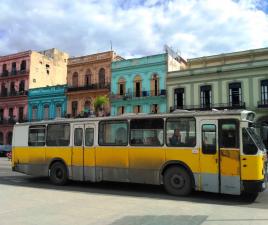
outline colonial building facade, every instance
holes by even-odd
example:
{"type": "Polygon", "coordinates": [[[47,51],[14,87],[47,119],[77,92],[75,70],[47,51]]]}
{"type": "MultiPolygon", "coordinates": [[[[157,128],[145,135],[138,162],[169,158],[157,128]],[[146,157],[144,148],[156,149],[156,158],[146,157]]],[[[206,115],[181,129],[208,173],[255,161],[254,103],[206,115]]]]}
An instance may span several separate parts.
{"type": "Polygon", "coordinates": [[[29,121],[47,120],[52,119],[63,117],[65,116],[67,107],[67,98],[65,94],[65,91],[67,86],[65,85],[59,85],[55,86],[50,86],[41,88],[29,89],[28,94],[28,108],[32,110],[28,110],[28,115],[29,121]]]}
{"type": "Polygon", "coordinates": [[[32,108],[28,108],[28,93],[29,89],[48,86],[49,85],[58,85],[66,84],[67,66],[68,54],[67,54],[56,49],[50,49],[42,52],[30,51],[22,52],[14,54],[3,56],[0,57],[0,112],[0,146],[10,146],[12,139],[12,132],[14,123],[19,122],[23,122],[27,120],[28,110],[33,110],[32,108]]]}
{"type": "MultiPolygon", "coordinates": [[[[90,55],[80,57],[70,58],[68,61],[68,70],[67,81],[68,85],[66,94],[67,96],[67,110],[68,116],[76,117],[85,112],[89,112],[94,113],[94,101],[97,96],[108,96],[110,92],[111,74],[111,63],[114,61],[121,60],[122,58],[112,51],[106,52],[90,55]]],[[[110,107],[108,103],[104,109],[104,114],[109,115],[110,111],[110,107]]]]}
{"type": "Polygon", "coordinates": [[[268,145],[268,48],[263,48],[239,52],[189,59],[187,63],[187,67],[183,70],[168,73],[167,79],[168,99],[168,106],[171,111],[175,109],[196,110],[227,109],[247,109],[255,111],[257,116],[257,121],[261,127],[260,132],[267,147],[268,145]]]}
{"type": "Polygon", "coordinates": [[[112,63],[112,77],[111,100],[111,115],[119,115],[125,113],[163,113],[167,111],[166,100],[166,76],[168,71],[178,70],[184,66],[184,61],[180,56],[172,57],[171,54],[166,53],[139,58],[124,60],[112,63]]]}

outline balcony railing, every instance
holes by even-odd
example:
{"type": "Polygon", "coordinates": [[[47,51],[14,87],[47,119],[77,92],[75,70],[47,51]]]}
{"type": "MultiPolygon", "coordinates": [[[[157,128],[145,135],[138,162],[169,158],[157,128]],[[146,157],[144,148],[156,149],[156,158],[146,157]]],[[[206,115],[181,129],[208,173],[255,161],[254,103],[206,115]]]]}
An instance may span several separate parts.
{"type": "Polygon", "coordinates": [[[74,87],[76,86],[69,86],[67,89],[68,92],[77,91],[86,90],[90,90],[105,89],[109,89],[110,91],[110,83],[96,83],[94,84],[90,84],[82,86],[74,87]]]}
{"type": "Polygon", "coordinates": [[[258,108],[268,108],[268,99],[266,99],[259,101],[258,104],[258,108]]]}
{"type": "Polygon", "coordinates": [[[175,105],[174,108],[171,107],[170,111],[173,111],[177,109],[184,110],[190,110],[205,111],[213,109],[223,110],[226,109],[245,109],[246,107],[246,106],[245,102],[240,102],[236,104],[232,103],[219,103],[215,104],[201,105],[189,105],[179,106],[175,105]]]}
{"type": "Polygon", "coordinates": [[[9,91],[11,92],[3,91],[0,95],[0,97],[4,97],[17,96],[26,96],[28,95],[28,91],[26,90],[22,91],[9,91]]]}
{"type": "Polygon", "coordinates": [[[11,124],[12,125],[16,123],[17,122],[21,123],[26,122],[28,122],[28,119],[25,117],[24,117],[17,119],[13,118],[7,119],[0,119],[0,124],[11,124]]]}
{"type": "Polygon", "coordinates": [[[30,71],[24,70],[14,70],[10,71],[6,70],[1,73],[1,77],[6,77],[11,76],[22,75],[27,73],[30,71]]]}
{"type": "Polygon", "coordinates": [[[153,97],[162,96],[166,96],[166,91],[167,90],[163,89],[159,91],[148,91],[132,92],[128,92],[124,94],[125,93],[119,94],[111,94],[111,98],[114,99],[121,99],[126,100],[136,98],[140,98],[153,97]]]}

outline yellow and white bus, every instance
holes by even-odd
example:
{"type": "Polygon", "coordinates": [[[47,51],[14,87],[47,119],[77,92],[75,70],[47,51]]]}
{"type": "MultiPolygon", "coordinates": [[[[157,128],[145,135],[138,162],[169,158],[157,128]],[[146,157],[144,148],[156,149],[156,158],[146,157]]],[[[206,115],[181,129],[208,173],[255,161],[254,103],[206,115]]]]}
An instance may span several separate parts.
{"type": "Polygon", "coordinates": [[[175,112],[171,114],[157,114],[151,115],[131,114],[113,117],[70,119],[62,119],[19,124],[15,124],[13,133],[12,166],[14,171],[36,176],[48,176],[54,184],[63,185],[69,180],[88,181],[94,182],[107,181],[128,182],[163,185],[169,193],[182,196],[187,195],[193,190],[239,195],[243,193],[258,193],[266,189],[266,150],[260,138],[256,133],[252,125],[255,114],[250,111],[233,111],[190,112],[175,112]]]}

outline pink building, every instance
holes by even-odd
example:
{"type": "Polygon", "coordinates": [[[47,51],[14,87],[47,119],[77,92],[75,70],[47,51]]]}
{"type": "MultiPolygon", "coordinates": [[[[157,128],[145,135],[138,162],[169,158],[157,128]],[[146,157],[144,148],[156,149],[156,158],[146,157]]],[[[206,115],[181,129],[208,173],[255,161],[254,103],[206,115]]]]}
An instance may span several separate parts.
{"type": "Polygon", "coordinates": [[[27,116],[27,107],[28,103],[27,98],[27,94],[29,79],[30,63],[30,59],[31,51],[27,51],[14,54],[4,56],[0,56],[0,146],[7,145],[11,145],[12,139],[12,135],[13,125],[17,122],[22,122],[26,120],[27,116]]]}

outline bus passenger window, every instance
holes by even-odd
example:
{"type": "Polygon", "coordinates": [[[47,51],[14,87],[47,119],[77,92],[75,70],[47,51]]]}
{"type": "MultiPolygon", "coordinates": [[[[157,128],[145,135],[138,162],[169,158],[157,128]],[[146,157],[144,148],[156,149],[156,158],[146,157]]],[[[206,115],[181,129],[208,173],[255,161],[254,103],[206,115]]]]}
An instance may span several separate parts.
{"type": "Polygon", "coordinates": [[[86,128],[85,133],[85,146],[93,146],[94,142],[94,129],[92,128],[86,128]]]}
{"type": "Polygon", "coordinates": [[[217,150],[216,143],[216,126],[212,124],[206,124],[202,126],[202,150],[203,154],[215,154],[217,150]]]}
{"type": "Polygon", "coordinates": [[[257,154],[258,150],[258,149],[250,136],[247,131],[246,128],[243,128],[242,132],[243,140],[243,153],[247,155],[253,155],[257,154]]]}
{"type": "Polygon", "coordinates": [[[130,123],[130,144],[133,146],[162,146],[163,144],[163,133],[164,123],[163,119],[159,118],[154,118],[156,119],[132,119],[130,123]]]}
{"type": "Polygon", "coordinates": [[[128,125],[127,121],[101,121],[99,124],[99,145],[102,146],[126,146],[128,143],[128,125]]]}
{"type": "Polygon", "coordinates": [[[194,147],[196,144],[196,126],[195,119],[193,118],[169,118],[167,119],[166,128],[166,142],[167,146],[182,147],[194,147]]]}
{"type": "Polygon", "coordinates": [[[81,128],[75,128],[74,133],[74,146],[82,146],[83,142],[83,129],[81,128]]]}
{"type": "Polygon", "coordinates": [[[219,129],[220,147],[223,148],[239,148],[239,130],[238,121],[236,120],[229,120],[225,119],[227,120],[219,120],[219,129]]]}
{"type": "Polygon", "coordinates": [[[70,140],[70,125],[68,124],[49,124],[47,127],[47,138],[46,142],[47,146],[69,146],[70,140]]]}
{"type": "Polygon", "coordinates": [[[46,127],[44,126],[33,126],[29,127],[29,132],[28,145],[31,146],[44,146],[45,144],[45,131],[46,127]]]}

